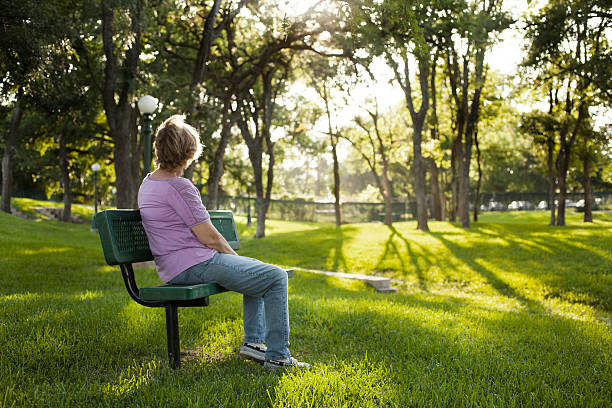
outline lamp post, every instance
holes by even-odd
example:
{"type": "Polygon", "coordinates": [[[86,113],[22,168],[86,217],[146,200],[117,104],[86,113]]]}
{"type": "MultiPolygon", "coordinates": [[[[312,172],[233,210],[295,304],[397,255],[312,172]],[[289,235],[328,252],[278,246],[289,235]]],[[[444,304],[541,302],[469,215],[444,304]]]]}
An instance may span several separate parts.
{"type": "Polygon", "coordinates": [[[137,105],[140,112],[143,116],[143,122],[142,131],[145,139],[144,148],[144,171],[146,175],[151,171],[151,114],[157,109],[158,101],[157,99],[149,95],[144,95],[139,100],[137,105]]]}
{"type": "Polygon", "coordinates": [[[101,167],[99,163],[96,163],[92,164],[91,169],[93,171],[94,191],[94,215],[92,218],[91,232],[97,232],[97,227],[95,223],[95,216],[97,212],[97,174],[99,170],[100,172],[101,167]]]}

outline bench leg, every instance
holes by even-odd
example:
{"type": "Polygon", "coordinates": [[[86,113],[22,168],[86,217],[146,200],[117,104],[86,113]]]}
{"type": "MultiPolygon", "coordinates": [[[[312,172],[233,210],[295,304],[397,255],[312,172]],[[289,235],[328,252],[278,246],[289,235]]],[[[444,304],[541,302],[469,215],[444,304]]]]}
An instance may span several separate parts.
{"type": "Polygon", "coordinates": [[[178,308],[176,305],[170,304],[165,306],[166,316],[167,342],[169,361],[171,367],[175,369],[180,367],[180,344],[179,339],[178,316],[178,308]]]}

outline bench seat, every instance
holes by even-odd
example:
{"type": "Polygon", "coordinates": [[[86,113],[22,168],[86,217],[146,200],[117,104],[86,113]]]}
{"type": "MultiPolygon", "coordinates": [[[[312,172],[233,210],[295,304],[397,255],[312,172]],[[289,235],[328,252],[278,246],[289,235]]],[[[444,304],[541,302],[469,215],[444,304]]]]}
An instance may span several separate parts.
{"type": "Polygon", "coordinates": [[[148,301],[165,301],[188,300],[192,300],[225,292],[228,290],[215,283],[210,284],[180,285],[170,284],[166,284],[150,287],[143,287],[139,288],[141,299],[148,301]]]}

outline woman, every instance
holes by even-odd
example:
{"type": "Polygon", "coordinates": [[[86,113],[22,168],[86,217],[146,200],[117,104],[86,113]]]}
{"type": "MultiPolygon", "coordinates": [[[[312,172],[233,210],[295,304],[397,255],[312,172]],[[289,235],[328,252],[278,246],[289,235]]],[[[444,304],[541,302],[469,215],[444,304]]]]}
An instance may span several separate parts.
{"type": "Polygon", "coordinates": [[[243,294],[243,321],[245,336],[244,343],[240,350],[240,355],[261,363],[270,368],[294,367],[309,368],[308,364],[292,358],[288,348],[289,344],[288,291],[287,274],[283,269],[249,258],[237,255],[210,221],[210,217],[202,203],[199,190],[188,180],[179,176],[201,153],[199,136],[194,128],[184,122],[182,116],[174,115],[161,124],[157,131],[154,145],[158,168],[144,179],[138,194],[138,206],[160,278],[165,282],[176,284],[216,283],[226,288],[243,294]]]}

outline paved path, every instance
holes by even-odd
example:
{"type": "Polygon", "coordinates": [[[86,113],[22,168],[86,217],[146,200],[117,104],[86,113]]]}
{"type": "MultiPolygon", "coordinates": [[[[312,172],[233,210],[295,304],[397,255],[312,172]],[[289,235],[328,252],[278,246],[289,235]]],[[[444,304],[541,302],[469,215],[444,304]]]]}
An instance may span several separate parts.
{"type": "Polygon", "coordinates": [[[372,275],[356,274],[348,273],[334,272],[301,268],[295,267],[292,269],[302,270],[307,272],[319,274],[341,278],[350,279],[354,279],[363,281],[369,285],[374,287],[378,292],[394,292],[398,290],[391,287],[391,278],[383,277],[372,275]]]}

